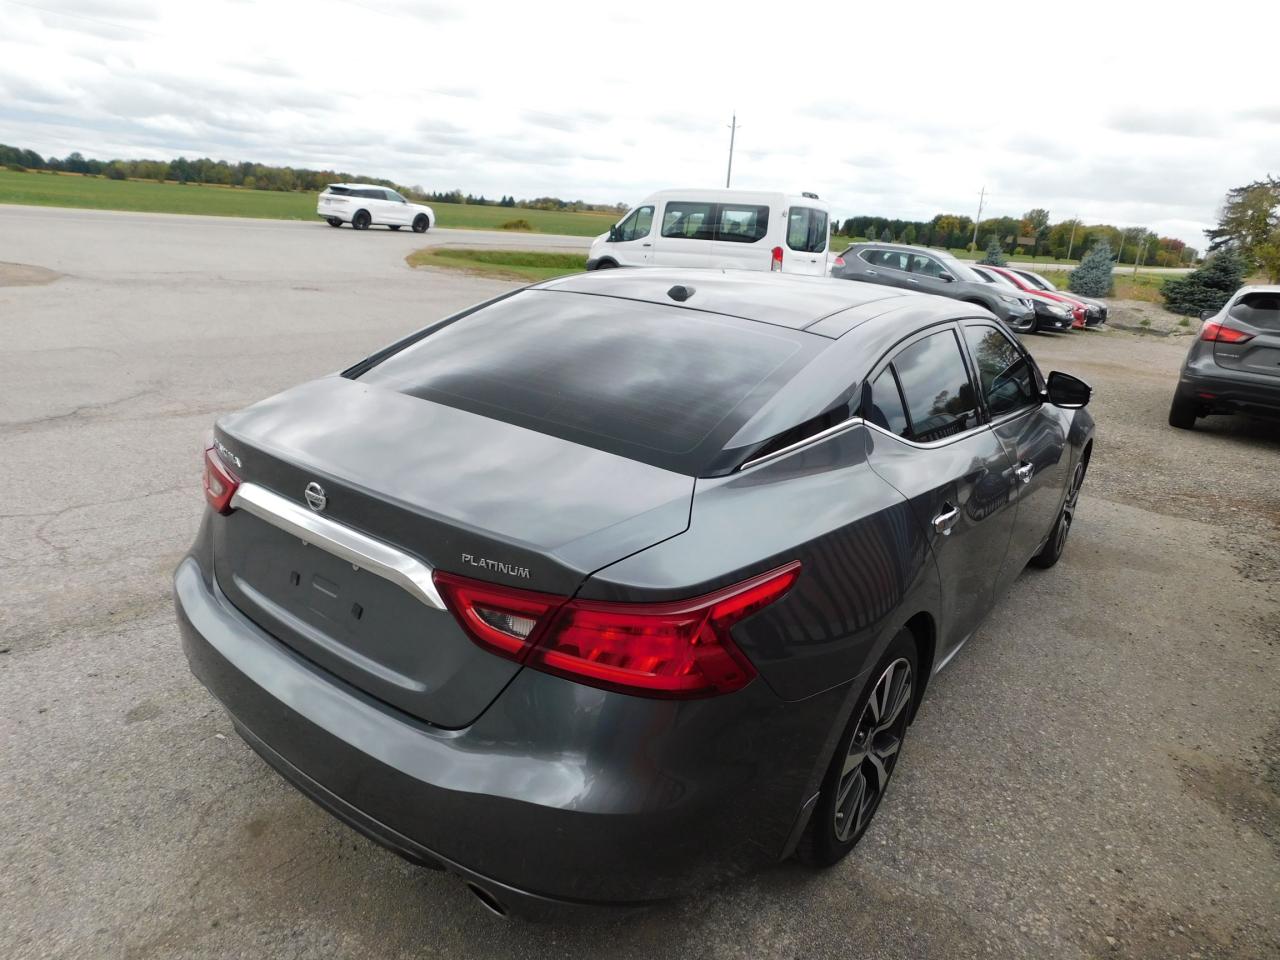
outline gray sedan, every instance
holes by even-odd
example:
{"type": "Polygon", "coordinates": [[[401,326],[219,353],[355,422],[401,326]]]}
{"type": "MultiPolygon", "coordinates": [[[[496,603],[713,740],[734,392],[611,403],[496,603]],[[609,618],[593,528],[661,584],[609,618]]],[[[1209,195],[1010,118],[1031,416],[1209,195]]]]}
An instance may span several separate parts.
{"type": "Polygon", "coordinates": [[[928,683],[958,652],[1024,566],[1052,567],[1062,554],[1093,445],[1088,385],[1062,372],[1043,377],[1034,360],[997,319],[964,303],[872,285],[773,275],[653,270],[590,273],[544,282],[435,322],[336,374],[306,383],[220,419],[204,456],[206,509],[196,541],[174,574],[177,617],[190,666],[263,760],[334,816],[414,862],[451,871],[489,911],[552,915],[606,905],[640,905],[695,890],[737,871],[793,856],[827,865],[850,853],[877,811],[928,683]]]}

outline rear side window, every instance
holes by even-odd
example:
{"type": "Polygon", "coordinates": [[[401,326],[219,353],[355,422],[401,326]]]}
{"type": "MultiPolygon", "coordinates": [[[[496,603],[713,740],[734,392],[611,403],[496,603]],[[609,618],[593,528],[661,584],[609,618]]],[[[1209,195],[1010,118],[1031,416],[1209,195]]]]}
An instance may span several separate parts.
{"type": "Polygon", "coordinates": [[[860,256],[871,266],[907,272],[908,256],[905,252],[874,249],[870,249],[862,252],[860,256]]]}
{"type": "Polygon", "coordinates": [[[952,330],[944,330],[909,345],[893,359],[892,366],[897,375],[910,424],[909,438],[918,442],[931,442],[947,438],[976,426],[978,422],[977,403],[959,344],[952,330]]]}
{"type": "Polygon", "coordinates": [[[740,427],[829,342],[797,331],[676,307],[609,297],[530,289],[494,303],[432,332],[360,375],[360,381],[464,410],[689,475],[705,473],[740,427]]]}
{"type": "Polygon", "coordinates": [[[994,417],[1030,407],[1039,403],[1038,393],[1031,365],[1026,357],[1008,337],[992,326],[965,326],[965,337],[977,367],[981,386],[989,412],[994,417]]]}
{"type": "Polygon", "coordinates": [[[648,236],[651,230],[654,208],[650,206],[643,206],[635,210],[618,225],[618,241],[631,241],[648,236]]]}
{"type": "Polygon", "coordinates": [[[1243,295],[1228,311],[1229,316],[1256,328],[1271,331],[1280,331],[1280,293],[1257,292],[1243,295]]]}
{"type": "Polygon", "coordinates": [[[764,238],[767,232],[769,217],[769,207],[764,205],[721,204],[719,208],[717,239],[723,241],[751,243],[764,238]]]}
{"type": "Polygon", "coordinates": [[[869,406],[865,413],[866,419],[878,426],[900,436],[910,436],[910,430],[900,392],[892,367],[888,367],[872,382],[869,406]]]}
{"type": "Polygon", "coordinates": [[[332,185],[328,187],[328,192],[335,195],[350,195],[352,192],[348,187],[332,185]]]}
{"type": "Polygon", "coordinates": [[[804,252],[820,252],[826,250],[828,234],[828,217],[826,211],[805,207],[792,207],[788,213],[787,245],[793,250],[804,252]]]}
{"type": "Polygon", "coordinates": [[[714,213],[714,205],[710,203],[682,202],[671,202],[666,205],[661,233],[662,237],[704,240],[713,240],[715,232],[714,213]]]}

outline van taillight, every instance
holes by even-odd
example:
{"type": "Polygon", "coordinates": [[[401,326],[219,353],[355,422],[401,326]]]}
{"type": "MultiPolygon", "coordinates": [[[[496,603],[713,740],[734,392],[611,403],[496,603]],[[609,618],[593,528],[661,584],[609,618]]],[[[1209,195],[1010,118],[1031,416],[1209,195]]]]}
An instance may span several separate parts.
{"type": "Polygon", "coordinates": [[[780,246],[776,246],[772,249],[771,256],[771,262],[770,271],[781,271],[783,263],[783,248],[780,246]]]}
{"type": "Polygon", "coordinates": [[[1204,325],[1200,336],[1201,340],[1237,344],[1253,339],[1253,335],[1248,333],[1231,328],[1218,321],[1207,321],[1204,325]]]}
{"type": "Polygon", "coordinates": [[[217,513],[225,515],[232,512],[230,502],[239,484],[239,480],[229,471],[212,445],[205,449],[203,477],[203,488],[208,503],[217,513]]]}
{"type": "Polygon", "coordinates": [[[688,600],[649,604],[576,600],[486,583],[438,571],[434,578],[455,618],[473,640],[496,654],[582,683],[639,695],[674,698],[701,697],[741,689],[757,674],[730,636],[732,626],[782,598],[798,579],[801,564],[797,561],[730,587],[688,600]]]}

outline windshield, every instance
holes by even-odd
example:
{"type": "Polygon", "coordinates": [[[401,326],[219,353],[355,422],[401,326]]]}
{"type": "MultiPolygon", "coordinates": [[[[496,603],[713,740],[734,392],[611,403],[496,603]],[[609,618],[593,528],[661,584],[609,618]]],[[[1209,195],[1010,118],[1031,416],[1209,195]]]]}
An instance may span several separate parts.
{"type": "Polygon", "coordinates": [[[985,281],[1009,289],[1019,289],[1005,276],[993,270],[987,270],[975,269],[985,281]]]}
{"type": "Polygon", "coordinates": [[[986,282],[971,267],[957,260],[939,258],[942,265],[948,271],[959,281],[976,282],[986,282]]]}
{"type": "Polygon", "coordinates": [[[1049,282],[1039,275],[1028,271],[1019,271],[1022,277],[1033,286],[1043,290],[1055,290],[1056,288],[1049,282]]]}

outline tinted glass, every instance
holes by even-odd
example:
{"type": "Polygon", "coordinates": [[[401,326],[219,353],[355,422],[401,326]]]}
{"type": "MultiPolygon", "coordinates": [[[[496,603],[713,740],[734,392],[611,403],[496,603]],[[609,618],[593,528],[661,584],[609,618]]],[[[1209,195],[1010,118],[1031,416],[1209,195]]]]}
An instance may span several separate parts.
{"type": "Polygon", "coordinates": [[[929,336],[907,347],[895,357],[892,364],[898,376],[911,425],[910,438],[920,442],[936,441],[974,427],[978,421],[975,398],[960,348],[953,332],[947,330],[929,336]]]}
{"type": "Polygon", "coordinates": [[[865,414],[867,420],[895,434],[902,436],[909,436],[909,428],[898,385],[891,368],[886,368],[874,381],[871,388],[870,404],[865,414]]]}
{"type": "Polygon", "coordinates": [[[1280,294],[1265,292],[1244,294],[1228,311],[1228,315],[1255,328],[1270,331],[1280,331],[1280,294]]]}
{"type": "Polygon", "coordinates": [[[346,187],[332,185],[328,187],[328,192],[335,195],[349,195],[352,191],[346,187]]]}
{"type": "Polygon", "coordinates": [[[769,206],[757,205],[722,204],[719,208],[718,240],[749,243],[762,239],[767,234],[769,215],[769,206]]]}
{"type": "Polygon", "coordinates": [[[1038,404],[1038,397],[1031,366],[1022,351],[1006,336],[991,326],[965,326],[965,336],[978,370],[980,383],[989,412],[993,417],[1038,404]]]}
{"type": "Polygon", "coordinates": [[[910,272],[927,277],[938,278],[943,274],[944,270],[941,264],[934,258],[919,254],[915,254],[910,256],[910,272]]]}
{"type": "Polygon", "coordinates": [[[667,204],[663,220],[662,237],[708,240],[714,239],[713,204],[707,203],[673,202],[667,204]]]}
{"type": "Polygon", "coordinates": [[[903,252],[887,250],[871,249],[863,252],[861,256],[871,266],[902,271],[907,271],[908,255],[903,252]]]}
{"type": "Polygon", "coordinates": [[[633,211],[619,226],[619,241],[630,241],[642,238],[649,235],[651,229],[653,214],[653,206],[644,206],[633,211]]]}
{"type": "Polygon", "coordinates": [[[826,249],[828,234],[828,218],[826,212],[808,207],[792,207],[788,214],[787,244],[791,249],[802,252],[820,252],[826,249]]]}
{"type": "Polygon", "coordinates": [[[1033,274],[1021,271],[1014,271],[1022,281],[1030,287],[1034,289],[1048,290],[1050,288],[1047,282],[1033,274]]]}
{"type": "Polygon", "coordinates": [[[387,199],[397,202],[406,202],[402,196],[393,190],[387,190],[386,193],[387,199]]]}
{"type": "Polygon", "coordinates": [[[742,424],[827,343],[800,332],[663,305],[545,290],[529,290],[494,303],[437,330],[400,350],[362,375],[360,380],[687,474],[702,473],[742,424]]]}

